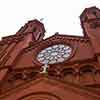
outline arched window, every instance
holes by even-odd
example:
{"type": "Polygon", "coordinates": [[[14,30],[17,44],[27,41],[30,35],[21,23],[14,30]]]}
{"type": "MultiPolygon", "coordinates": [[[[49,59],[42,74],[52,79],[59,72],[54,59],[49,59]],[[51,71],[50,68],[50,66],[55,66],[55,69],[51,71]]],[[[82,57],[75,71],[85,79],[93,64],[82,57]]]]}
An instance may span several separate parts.
{"type": "Polygon", "coordinates": [[[74,76],[74,71],[75,73],[74,69],[70,68],[65,68],[67,69],[63,69],[62,73],[64,80],[69,82],[73,82],[75,77],[74,76]]]}
{"type": "Polygon", "coordinates": [[[80,82],[85,85],[90,85],[94,83],[95,81],[95,76],[94,78],[95,74],[94,76],[95,72],[95,68],[93,66],[89,65],[86,65],[80,68],[80,82]]]}

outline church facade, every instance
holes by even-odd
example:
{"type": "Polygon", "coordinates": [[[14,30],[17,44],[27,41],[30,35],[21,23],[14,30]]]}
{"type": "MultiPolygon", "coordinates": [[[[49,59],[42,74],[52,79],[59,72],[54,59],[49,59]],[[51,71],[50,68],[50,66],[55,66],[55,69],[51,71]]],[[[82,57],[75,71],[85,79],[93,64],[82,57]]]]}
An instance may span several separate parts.
{"type": "Polygon", "coordinates": [[[86,8],[80,16],[81,25],[82,27],[84,36],[73,36],[56,33],[52,36],[48,38],[44,39],[45,33],[45,29],[43,23],[35,19],[35,20],[30,21],[27,23],[14,35],[3,37],[1,41],[0,42],[0,100],[100,100],[100,11],[98,8],[94,7],[89,7],[91,8],[86,8]]]}

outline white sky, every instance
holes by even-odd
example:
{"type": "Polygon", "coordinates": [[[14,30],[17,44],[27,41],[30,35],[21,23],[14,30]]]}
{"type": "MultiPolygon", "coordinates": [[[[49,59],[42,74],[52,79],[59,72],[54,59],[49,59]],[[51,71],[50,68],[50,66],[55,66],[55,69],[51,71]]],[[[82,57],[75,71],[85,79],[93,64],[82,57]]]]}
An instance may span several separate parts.
{"type": "Polygon", "coordinates": [[[47,37],[54,34],[55,32],[59,32],[61,34],[79,35],[82,35],[82,31],[81,29],[79,16],[86,7],[95,6],[99,7],[100,9],[100,0],[0,0],[0,37],[11,35],[15,34],[20,28],[22,26],[29,20],[31,20],[35,18],[39,19],[44,18],[43,22],[45,25],[47,33],[46,32],[46,37],[47,37]]]}

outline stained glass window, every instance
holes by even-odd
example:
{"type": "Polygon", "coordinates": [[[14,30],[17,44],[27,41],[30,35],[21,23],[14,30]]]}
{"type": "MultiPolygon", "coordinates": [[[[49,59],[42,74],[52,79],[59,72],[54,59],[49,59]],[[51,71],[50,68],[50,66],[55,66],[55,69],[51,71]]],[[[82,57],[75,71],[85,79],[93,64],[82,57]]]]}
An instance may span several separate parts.
{"type": "Polygon", "coordinates": [[[59,45],[54,45],[47,48],[43,50],[39,53],[37,57],[38,61],[44,64],[53,64],[62,62],[68,59],[72,51],[72,48],[70,46],[61,44],[57,44],[59,45]]]}

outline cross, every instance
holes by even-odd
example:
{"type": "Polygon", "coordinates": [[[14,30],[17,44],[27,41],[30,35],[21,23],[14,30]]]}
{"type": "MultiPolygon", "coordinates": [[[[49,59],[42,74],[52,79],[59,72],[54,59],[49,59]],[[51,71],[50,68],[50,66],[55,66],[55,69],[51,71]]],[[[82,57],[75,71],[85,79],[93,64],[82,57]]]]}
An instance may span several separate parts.
{"type": "Polygon", "coordinates": [[[43,70],[39,73],[47,73],[47,68],[49,68],[49,67],[46,63],[43,67],[42,65],[43,70]]]}
{"type": "Polygon", "coordinates": [[[41,18],[40,21],[42,22],[44,19],[45,18],[41,18]]]}

